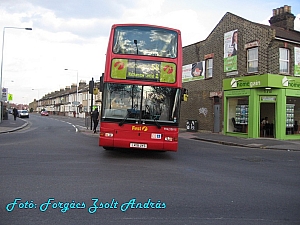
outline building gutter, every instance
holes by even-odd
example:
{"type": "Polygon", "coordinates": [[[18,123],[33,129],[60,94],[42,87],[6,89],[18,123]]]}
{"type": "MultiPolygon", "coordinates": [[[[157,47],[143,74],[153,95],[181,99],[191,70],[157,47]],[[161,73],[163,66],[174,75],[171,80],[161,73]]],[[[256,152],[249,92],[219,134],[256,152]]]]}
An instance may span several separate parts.
{"type": "Polygon", "coordinates": [[[291,43],[300,45],[300,42],[290,40],[282,38],[276,37],[274,38],[277,40],[278,40],[291,43]]]}

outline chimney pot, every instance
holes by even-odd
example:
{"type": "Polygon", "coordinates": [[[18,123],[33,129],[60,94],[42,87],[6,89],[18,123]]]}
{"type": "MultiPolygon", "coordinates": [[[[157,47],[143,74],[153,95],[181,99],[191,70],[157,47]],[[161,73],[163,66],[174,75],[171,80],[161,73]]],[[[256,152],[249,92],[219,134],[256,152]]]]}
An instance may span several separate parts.
{"type": "Polygon", "coordinates": [[[270,19],[269,21],[271,26],[274,26],[283,28],[287,30],[294,30],[294,21],[296,17],[291,13],[291,6],[285,5],[284,6],[276,9],[273,9],[273,15],[270,19]]]}

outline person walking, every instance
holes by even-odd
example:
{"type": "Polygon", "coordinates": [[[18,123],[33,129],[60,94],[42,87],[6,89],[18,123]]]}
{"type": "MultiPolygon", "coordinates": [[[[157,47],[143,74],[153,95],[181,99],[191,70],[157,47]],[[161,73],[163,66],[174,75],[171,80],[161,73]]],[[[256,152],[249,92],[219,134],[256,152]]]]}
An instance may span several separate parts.
{"type": "Polygon", "coordinates": [[[13,110],[14,121],[15,119],[16,121],[16,117],[18,116],[18,111],[15,107],[13,110]]]}
{"type": "Polygon", "coordinates": [[[92,118],[94,125],[93,129],[94,133],[96,133],[96,129],[98,125],[99,121],[99,115],[98,108],[96,108],[92,113],[92,118]]]}

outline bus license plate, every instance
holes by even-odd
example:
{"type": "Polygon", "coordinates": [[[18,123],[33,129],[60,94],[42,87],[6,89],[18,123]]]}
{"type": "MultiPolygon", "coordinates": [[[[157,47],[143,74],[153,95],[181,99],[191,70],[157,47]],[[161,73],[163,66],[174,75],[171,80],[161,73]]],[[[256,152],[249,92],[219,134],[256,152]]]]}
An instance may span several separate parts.
{"type": "Polygon", "coordinates": [[[130,147],[139,148],[147,148],[147,144],[131,143],[130,142],[130,147]]]}

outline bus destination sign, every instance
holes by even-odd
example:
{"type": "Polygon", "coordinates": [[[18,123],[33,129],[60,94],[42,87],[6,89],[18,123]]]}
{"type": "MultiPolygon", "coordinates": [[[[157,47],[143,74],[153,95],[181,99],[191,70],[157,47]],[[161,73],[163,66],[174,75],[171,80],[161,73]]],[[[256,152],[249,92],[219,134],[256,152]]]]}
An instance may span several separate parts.
{"type": "Polygon", "coordinates": [[[176,66],[174,63],[170,63],[162,62],[152,61],[125,59],[114,59],[112,63],[111,77],[115,79],[122,79],[139,80],[157,82],[172,83],[176,83],[176,66]]]}

